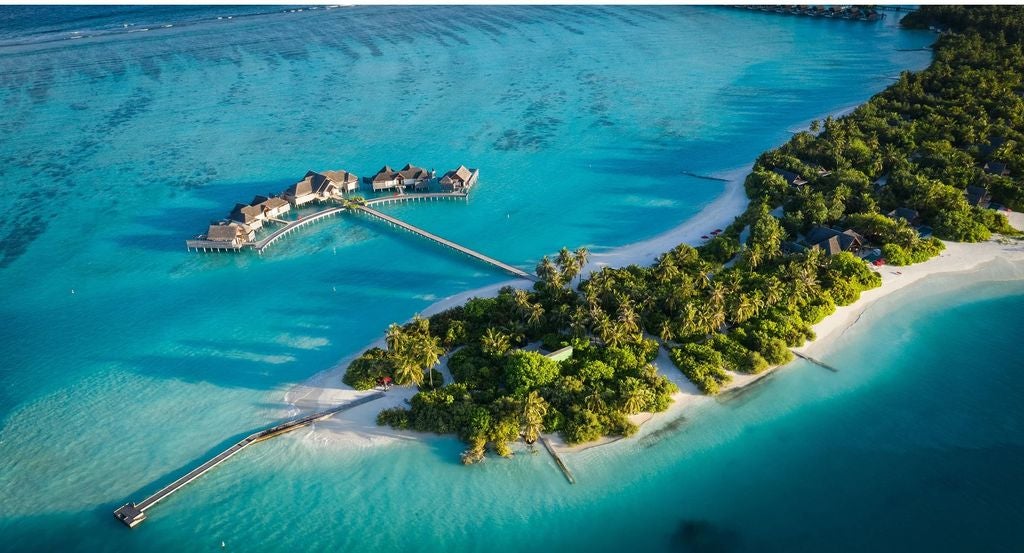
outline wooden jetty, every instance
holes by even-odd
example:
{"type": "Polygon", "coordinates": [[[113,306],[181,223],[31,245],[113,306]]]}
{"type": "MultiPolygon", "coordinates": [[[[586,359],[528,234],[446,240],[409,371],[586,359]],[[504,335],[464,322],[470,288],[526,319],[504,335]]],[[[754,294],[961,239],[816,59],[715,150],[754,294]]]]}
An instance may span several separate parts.
{"type": "MultiPolygon", "coordinates": [[[[200,239],[186,240],[187,251],[222,252],[236,252],[246,249],[252,249],[261,254],[272,244],[296,230],[310,224],[338,214],[349,208],[345,206],[335,206],[299,218],[293,221],[271,218],[272,222],[284,225],[260,240],[252,242],[238,243],[200,239]]],[[[468,199],[468,192],[443,192],[441,193],[414,193],[367,199],[363,201],[364,205],[373,205],[420,201],[463,200],[468,199]]]]}
{"type": "Polygon", "coordinates": [[[799,352],[795,350],[791,350],[793,354],[800,358],[833,372],[839,372],[838,369],[828,364],[816,359],[812,357],[799,352]]]}
{"type": "Polygon", "coordinates": [[[282,227],[277,229],[269,235],[262,239],[252,243],[251,247],[261,254],[269,246],[281,238],[300,228],[312,223],[335,215],[347,209],[346,207],[335,207],[302,217],[289,223],[282,227]]]}
{"type": "Polygon", "coordinates": [[[356,209],[374,217],[419,235],[427,239],[475,258],[505,271],[518,277],[530,280],[537,281],[537,277],[519,268],[507,264],[468,248],[433,234],[420,228],[383,213],[365,205],[357,205],[356,209]]]}
{"type": "Polygon", "coordinates": [[[554,447],[546,437],[540,434],[539,438],[563,474],[570,484],[575,484],[576,482],[572,473],[557,453],[554,447]]]}
{"type": "Polygon", "coordinates": [[[385,394],[378,392],[338,406],[285,422],[250,435],[200,465],[139,503],[130,502],[114,511],[115,517],[130,528],[135,527],[146,519],[146,511],[175,492],[250,445],[302,427],[331,416],[339,412],[382,398],[385,394]]]}

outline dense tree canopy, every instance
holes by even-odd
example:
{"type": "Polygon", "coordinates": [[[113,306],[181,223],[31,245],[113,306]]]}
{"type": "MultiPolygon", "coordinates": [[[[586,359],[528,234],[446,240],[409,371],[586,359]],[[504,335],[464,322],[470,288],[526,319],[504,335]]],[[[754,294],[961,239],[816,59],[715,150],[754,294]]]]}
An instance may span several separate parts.
{"type": "Polygon", "coordinates": [[[532,291],[503,288],[495,298],[474,298],[459,307],[388,330],[387,350],[372,348],[351,364],[344,381],[356,388],[370,388],[381,375],[393,375],[399,383],[421,384],[442,353],[451,352],[448,365],[455,383],[421,387],[408,408],[383,410],[377,421],[400,428],[458,434],[469,446],[461,458],[468,464],[482,460],[489,448],[500,455],[510,455],[510,443],[522,437],[530,444],[543,432],[560,432],[570,444],[634,433],[631,414],[666,410],[677,388],[651,365],[661,348],[686,377],[705,393],[716,394],[738,373],[755,374],[792,359],[791,349],[813,338],[812,325],[880,283],[879,275],[862,259],[846,251],[825,251],[806,243],[806,234],[816,226],[842,227],[880,247],[883,256],[895,264],[917,263],[940,253],[944,244],[927,233],[949,240],[984,241],[993,232],[1015,234],[999,211],[987,208],[985,199],[1024,210],[1024,92],[1023,11],[1013,7],[926,7],[905,19],[906,26],[948,28],[935,45],[933,65],[918,74],[903,73],[893,85],[844,118],[818,121],[780,147],[760,155],[745,184],[752,205],[723,232],[697,249],[684,243],[661,255],[650,267],[605,268],[584,278],[587,250],[566,250],[537,264],[538,282],[532,291]],[[571,344],[573,357],[559,362],[522,347],[539,342],[550,351],[571,344]]]}

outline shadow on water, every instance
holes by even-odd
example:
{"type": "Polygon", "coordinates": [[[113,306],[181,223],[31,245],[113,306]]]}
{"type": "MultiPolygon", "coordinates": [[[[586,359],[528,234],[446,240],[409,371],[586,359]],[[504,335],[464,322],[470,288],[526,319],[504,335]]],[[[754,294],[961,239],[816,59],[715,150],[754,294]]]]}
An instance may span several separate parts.
{"type": "Polygon", "coordinates": [[[653,447],[668,437],[673,435],[681,429],[688,420],[686,416],[680,416],[671,420],[661,427],[638,440],[638,446],[644,449],[653,447]]]}
{"type": "Polygon", "coordinates": [[[705,520],[683,519],[679,523],[675,531],[670,538],[671,550],[690,553],[725,553],[738,550],[741,545],[740,537],[737,532],[705,520]]]}
{"type": "Polygon", "coordinates": [[[301,362],[303,354],[308,351],[282,345],[260,342],[184,340],[179,343],[200,353],[197,355],[181,356],[159,355],[145,355],[122,359],[109,359],[146,377],[174,380],[190,383],[208,383],[224,387],[260,390],[271,390],[285,384],[301,380],[311,372],[310,367],[301,362]]]}

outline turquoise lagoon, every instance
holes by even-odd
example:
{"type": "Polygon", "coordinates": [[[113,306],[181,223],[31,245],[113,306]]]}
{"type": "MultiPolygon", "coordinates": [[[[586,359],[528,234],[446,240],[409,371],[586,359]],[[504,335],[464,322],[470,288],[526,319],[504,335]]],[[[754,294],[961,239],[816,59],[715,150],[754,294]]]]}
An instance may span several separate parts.
{"type": "Polygon", "coordinates": [[[506,280],[500,273],[365,219],[336,218],[285,239],[263,256],[186,254],[182,241],[254,194],[281,190],[311,168],[343,168],[362,174],[409,161],[442,170],[463,163],[483,169],[471,202],[394,206],[387,211],[524,269],[564,245],[603,251],[661,233],[696,213],[722,191],[722,182],[692,177],[739,168],[813,118],[862,102],[902,71],[926,66],[933,35],[900,31],[892,19],[878,25],[784,17],[722,8],[371,7],[309,9],[165,8],[0,8],[0,185],[8,202],[0,226],[0,490],[0,549],[89,551],[238,549],[453,550],[555,548],[617,550],[634,541],[646,550],[817,549],[844,542],[854,549],[1012,541],[1019,488],[1021,382],[1003,345],[1020,330],[1021,285],[1012,282],[923,299],[906,309],[909,293],[885,301],[894,314],[858,328],[828,359],[847,369],[835,375],[796,363],[746,393],[686,415],[654,436],[580,454],[571,461],[581,484],[568,487],[544,455],[523,455],[467,469],[457,464],[458,441],[446,438],[354,451],[323,444],[307,430],[250,449],[154,510],[144,526],[129,532],[111,517],[112,508],[153,490],[214,449],[282,416],[284,391],[375,339],[389,322],[406,319],[443,297],[506,280]],[[978,356],[958,358],[949,331],[977,346],[981,334],[963,333],[967,321],[991,334],[978,356]],[[975,365],[987,378],[957,382],[975,365]]]}

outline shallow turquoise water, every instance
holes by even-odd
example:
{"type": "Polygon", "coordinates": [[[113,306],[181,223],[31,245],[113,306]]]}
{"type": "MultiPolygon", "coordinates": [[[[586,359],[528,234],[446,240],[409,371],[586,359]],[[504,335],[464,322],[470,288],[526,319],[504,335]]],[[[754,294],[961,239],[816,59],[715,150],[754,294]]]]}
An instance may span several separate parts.
{"type": "MultiPolygon", "coordinates": [[[[141,528],[128,533],[109,515],[113,507],[151,491],[214,448],[280,417],[284,390],[375,339],[388,322],[405,319],[442,297],[506,279],[488,268],[364,219],[336,218],[287,239],[263,257],[187,254],[181,241],[256,193],[282,189],[309,168],[345,168],[362,174],[411,161],[441,170],[459,163],[482,168],[481,184],[470,202],[390,207],[388,211],[524,269],[564,245],[602,250],[662,233],[698,211],[721,192],[721,182],[687,177],[681,173],[711,174],[741,166],[812,118],[862,101],[902,70],[925,66],[932,36],[879,25],[793,18],[719,8],[378,8],[247,15],[224,8],[123,12],[87,20],[33,11],[36,23],[0,27],[0,185],[10,202],[0,223],[0,356],[0,531],[5,549],[162,550],[217,548],[222,539],[235,549],[425,550],[548,547],[614,549],[630,538],[648,550],[688,544],[691,536],[742,548],[823,548],[832,534],[861,549],[897,542],[895,529],[959,519],[964,540],[1012,538],[1011,530],[978,537],[982,515],[1001,521],[1017,512],[1008,494],[1021,488],[1001,463],[1020,459],[1020,429],[987,408],[1001,401],[1019,409],[1020,384],[993,373],[953,411],[938,395],[913,394],[916,370],[884,371],[946,336],[918,322],[946,320],[926,308],[943,300],[931,299],[892,320],[906,323],[862,338],[869,345],[900,331],[902,347],[865,355],[857,347],[835,353],[837,364],[871,368],[832,375],[795,364],[749,393],[692,418],[674,432],[572,461],[581,485],[569,488],[544,456],[522,456],[468,470],[455,463],[460,444],[446,438],[370,451],[342,451],[317,445],[308,431],[268,442],[227,463],[160,507],[141,528]],[[710,531],[675,534],[683,520],[708,520],[710,531]],[[95,38],[50,41],[81,29],[96,29],[95,38]],[[936,449],[897,447],[916,435],[936,449]],[[985,466],[977,480],[957,480],[953,475],[985,466]],[[128,34],[121,21],[154,30],[128,34]],[[951,510],[950,497],[976,507],[951,510]],[[971,421],[971,433],[950,421],[971,421]]],[[[947,324],[993,319],[993,303],[967,302],[947,324]]],[[[1001,302],[1020,302],[1016,287],[1001,302]]]]}

